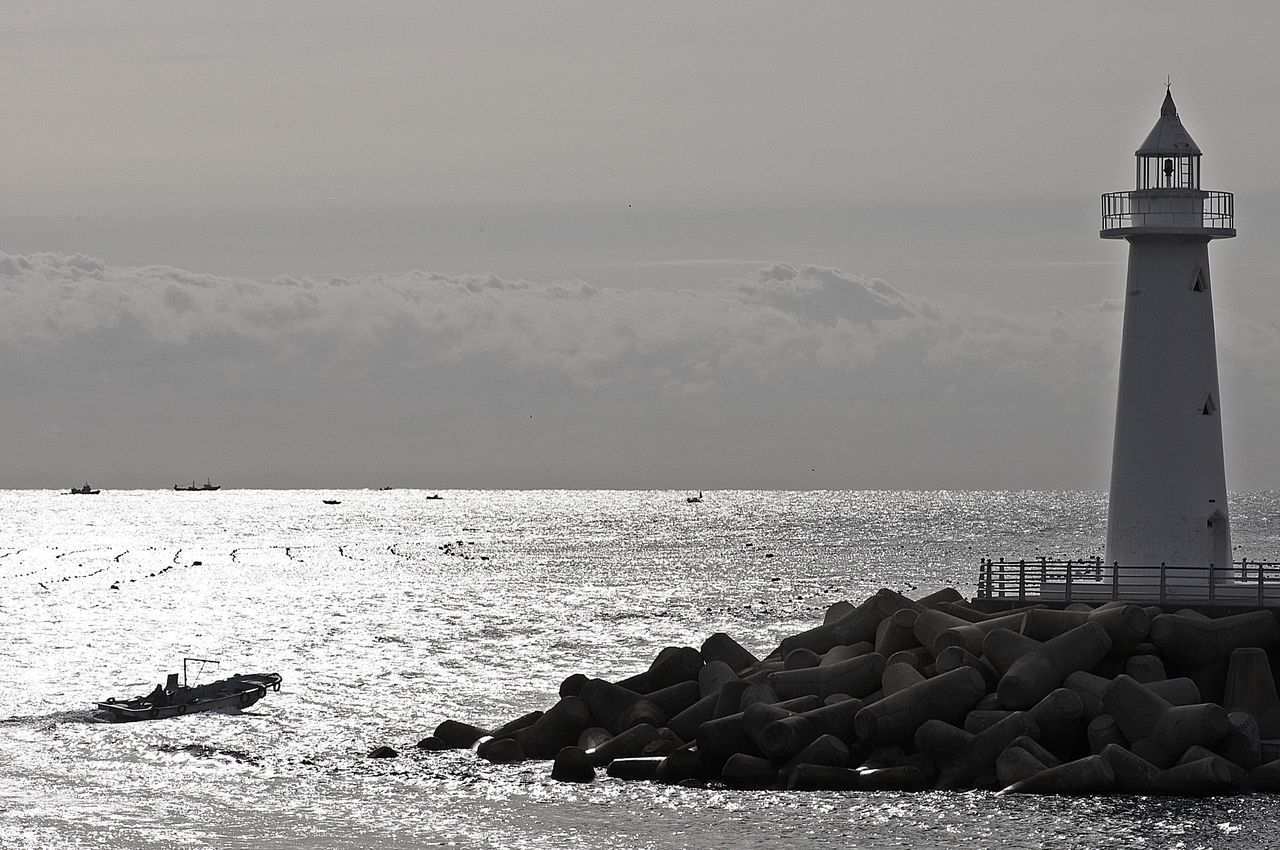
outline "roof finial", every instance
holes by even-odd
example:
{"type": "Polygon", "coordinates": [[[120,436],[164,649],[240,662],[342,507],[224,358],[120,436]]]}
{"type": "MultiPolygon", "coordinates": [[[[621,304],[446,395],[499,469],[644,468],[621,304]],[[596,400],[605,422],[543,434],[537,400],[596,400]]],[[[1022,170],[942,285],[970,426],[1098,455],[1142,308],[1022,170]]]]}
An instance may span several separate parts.
{"type": "Polygon", "coordinates": [[[1164,117],[1177,117],[1177,111],[1173,100],[1171,92],[1171,78],[1167,77],[1166,88],[1166,95],[1163,101],[1160,114],[1164,117]]]}

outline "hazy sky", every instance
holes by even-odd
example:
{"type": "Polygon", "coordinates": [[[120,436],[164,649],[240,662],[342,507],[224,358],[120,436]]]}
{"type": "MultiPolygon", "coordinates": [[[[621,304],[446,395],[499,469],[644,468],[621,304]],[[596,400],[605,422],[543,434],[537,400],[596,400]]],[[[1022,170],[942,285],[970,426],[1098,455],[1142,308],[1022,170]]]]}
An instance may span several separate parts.
{"type": "Polygon", "coordinates": [[[1098,239],[1100,193],[1133,188],[1133,151],[1157,119],[1168,75],[1184,123],[1204,151],[1204,187],[1236,192],[1238,238],[1212,245],[1229,487],[1280,488],[1280,274],[1280,170],[1275,153],[1280,3],[1123,3],[418,2],[0,3],[0,487],[159,486],[210,476],[229,486],[984,488],[1105,488],[1108,481],[1126,245],[1098,239]]]}

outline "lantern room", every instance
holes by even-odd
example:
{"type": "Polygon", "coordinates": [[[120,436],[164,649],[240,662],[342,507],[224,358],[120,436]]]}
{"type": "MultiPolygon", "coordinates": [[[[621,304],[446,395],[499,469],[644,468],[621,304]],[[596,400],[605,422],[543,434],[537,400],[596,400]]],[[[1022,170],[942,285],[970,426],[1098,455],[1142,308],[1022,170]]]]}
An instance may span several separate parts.
{"type": "Polygon", "coordinates": [[[1100,234],[1103,238],[1122,239],[1158,234],[1206,236],[1211,239],[1235,237],[1233,199],[1230,193],[1201,190],[1201,151],[1181,122],[1170,91],[1166,90],[1158,121],[1136,152],[1136,188],[1130,191],[1109,193],[1102,196],[1103,227],[1100,234]]]}
{"type": "Polygon", "coordinates": [[[1180,121],[1171,93],[1167,89],[1159,120],[1135,153],[1137,160],[1136,189],[1141,190],[1162,189],[1185,190],[1198,190],[1200,186],[1200,163],[1201,151],[1180,121]]]}

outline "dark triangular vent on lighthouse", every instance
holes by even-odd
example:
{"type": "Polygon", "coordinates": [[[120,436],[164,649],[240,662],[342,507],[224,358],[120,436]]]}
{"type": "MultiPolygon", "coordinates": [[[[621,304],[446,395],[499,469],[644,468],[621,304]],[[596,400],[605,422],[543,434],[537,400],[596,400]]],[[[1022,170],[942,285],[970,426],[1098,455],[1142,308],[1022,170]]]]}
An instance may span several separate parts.
{"type": "Polygon", "coordinates": [[[1213,414],[1216,410],[1216,405],[1211,394],[1206,399],[1206,400],[1202,409],[1202,414],[1208,416],[1213,414]]]}
{"type": "Polygon", "coordinates": [[[1203,270],[1197,270],[1195,281],[1192,287],[1193,291],[1200,292],[1206,291],[1208,287],[1204,277],[1203,270]]]}

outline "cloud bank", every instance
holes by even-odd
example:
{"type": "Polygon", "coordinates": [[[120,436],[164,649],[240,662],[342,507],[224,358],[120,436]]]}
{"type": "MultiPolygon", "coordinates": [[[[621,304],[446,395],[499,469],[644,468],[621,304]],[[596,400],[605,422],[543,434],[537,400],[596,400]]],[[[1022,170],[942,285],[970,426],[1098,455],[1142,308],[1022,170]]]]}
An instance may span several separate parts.
{"type": "MultiPolygon", "coordinates": [[[[944,303],[914,297],[881,280],[817,266],[776,263],[711,289],[601,288],[579,280],[545,283],[418,271],[323,279],[285,277],[267,281],[199,274],[167,266],[115,267],[81,254],[0,255],[0,378],[5,388],[0,430],[13,450],[0,463],[4,486],[57,486],[88,476],[106,486],[153,486],[212,474],[232,486],[619,487],[1105,487],[1120,324],[1119,304],[1101,303],[1034,317],[1001,315],[960,300],[944,303]]],[[[1275,328],[1252,326],[1240,338],[1251,362],[1280,353],[1275,328]]]]}

